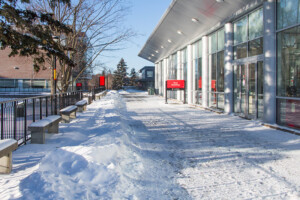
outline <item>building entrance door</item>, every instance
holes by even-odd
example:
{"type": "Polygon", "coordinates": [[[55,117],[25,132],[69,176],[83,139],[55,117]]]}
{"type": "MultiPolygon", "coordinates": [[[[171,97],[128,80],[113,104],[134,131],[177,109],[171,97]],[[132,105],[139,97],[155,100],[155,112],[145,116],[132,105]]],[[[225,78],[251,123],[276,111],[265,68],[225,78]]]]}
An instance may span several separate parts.
{"type": "Polygon", "coordinates": [[[235,65],[234,74],[234,112],[239,114],[239,115],[249,119],[258,119],[262,118],[263,112],[263,61],[257,61],[259,62],[246,63],[235,65]]]}

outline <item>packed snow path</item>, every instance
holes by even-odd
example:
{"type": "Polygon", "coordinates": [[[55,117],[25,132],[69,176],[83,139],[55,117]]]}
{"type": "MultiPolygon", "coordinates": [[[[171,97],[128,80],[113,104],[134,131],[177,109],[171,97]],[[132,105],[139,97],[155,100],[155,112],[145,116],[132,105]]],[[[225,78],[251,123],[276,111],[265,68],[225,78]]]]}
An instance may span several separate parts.
{"type": "Polygon", "coordinates": [[[13,172],[9,175],[0,175],[0,199],[160,199],[300,199],[300,140],[298,136],[264,127],[258,123],[223,114],[217,114],[172,101],[164,105],[164,98],[149,96],[144,93],[115,92],[111,90],[106,97],[88,106],[88,111],[78,115],[77,119],[68,124],[60,124],[60,134],[54,135],[48,135],[45,145],[37,145],[31,144],[20,147],[13,155],[13,172]]]}

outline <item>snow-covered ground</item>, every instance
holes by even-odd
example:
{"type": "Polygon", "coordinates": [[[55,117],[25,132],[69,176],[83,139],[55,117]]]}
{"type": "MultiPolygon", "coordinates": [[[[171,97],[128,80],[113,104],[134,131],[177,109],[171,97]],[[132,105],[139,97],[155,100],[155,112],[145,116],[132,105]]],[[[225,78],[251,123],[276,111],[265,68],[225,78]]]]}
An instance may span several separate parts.
{"type": "Polygon", "coordinates": [[[266,199],[300,199],[300,137],[298,136],[264,127],[257,122],[245,120],[238,117],[214,113],[172,101],[165,105],[162,97],[150,96],[143,92],[136,93],[132,90],[119,92],[111,91],[106,97],[89,105],[86,112],[78,114],[77,118],[69,124],[60,123],[60,133],[55,135],[47,135],[46,144],[30,144],[22,146],[13,153],[13,172],[9,175],[0,175],[0,199],[132,199],[266,199]]]}

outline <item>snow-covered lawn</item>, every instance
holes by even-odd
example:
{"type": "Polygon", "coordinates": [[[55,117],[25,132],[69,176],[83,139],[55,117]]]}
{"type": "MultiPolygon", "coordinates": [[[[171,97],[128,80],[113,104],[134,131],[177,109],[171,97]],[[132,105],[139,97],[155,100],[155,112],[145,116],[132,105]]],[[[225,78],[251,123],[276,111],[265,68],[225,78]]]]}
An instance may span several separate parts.
{"type": "Polygon", "coordinates": [[[60,123],[60,133],[55,135],[47,135],[46,145],[30,144],[22,146],[13,153],[13,172],[9,175],[0,175],[0,199],[132,199],[273,199],[300,199],[300,137],[261,126],[258,122],[245,120],[235,116],[214,113],[178,103],[174,101],[164,104],[164,99],[160,97],[150,96],[143,92],[135,93],[110,91],[106,97],[89,105],[86,112],[78,114],[77,118],[69,124],[60,123]]]}

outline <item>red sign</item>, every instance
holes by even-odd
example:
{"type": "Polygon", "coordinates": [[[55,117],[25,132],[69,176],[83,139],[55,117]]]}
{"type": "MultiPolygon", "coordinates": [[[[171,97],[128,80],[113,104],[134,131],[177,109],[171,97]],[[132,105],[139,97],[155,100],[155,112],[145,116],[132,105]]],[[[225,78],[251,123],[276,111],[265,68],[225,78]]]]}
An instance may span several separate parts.
{"type": "Polygon", "coordinates": [[[183,80],[167,80],[167,88],[170,89],[184,89],[185,87],[185,81],[183,80]]]}
{"type": "Polygon", "coordinates": [[[82,87],[82,83],[76,83],[76,87],[82,87]]]}
{"type": "Polygon", "coordinates": [[[216,88],[216,80],[211,80],[211,88],[215,90],[216,88]]]}
{"type": "Polygon", "coordinates": [[[105,76],[100,76],[99,81],[99,86],[105,86],[105,76]]]}
{"type": "Polygon", "coordinates": [[[198,88],[201,89],[202,89],[202,77],[199,77],[198,84],[198,88]]]}

